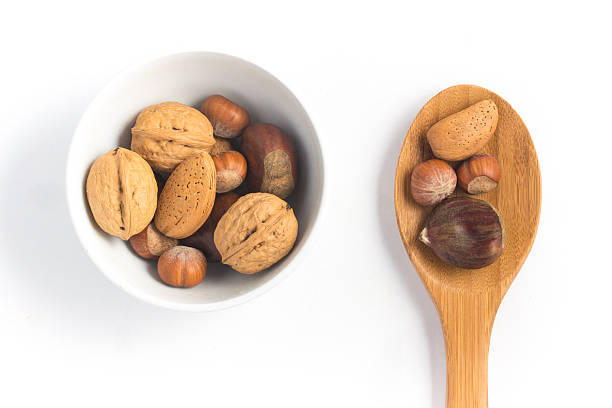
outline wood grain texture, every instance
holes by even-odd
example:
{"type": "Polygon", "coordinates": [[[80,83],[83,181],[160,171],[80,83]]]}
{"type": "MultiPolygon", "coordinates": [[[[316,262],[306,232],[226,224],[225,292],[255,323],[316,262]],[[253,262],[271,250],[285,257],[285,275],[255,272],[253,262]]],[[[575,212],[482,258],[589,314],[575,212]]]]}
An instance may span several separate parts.
{"type": "MultiPolygon", "coordinates": [[[[529,132],[519,116],[506,101],[492,92],[480,87],[471,85],[459,85],[444,90],[427,102],[418,114],[407,133],[398,161],[395,180],[395,204],[398,226],[406,250],[438,310],[445,338],[447,358],[447,408],[487,408],[487,370],[489,341],[495,316],[502,299],[529,253],[537,231],[541,204],[541,184],[538,160],[529,132]],[[418,240],[419,233],[424,226],[431,209],[417,205],[410,195],[409,179],[414,165],[434,157],[426,141],[427,130],[439,120],[486,98],[492,99],[499,108],[499,121],[494,135],[482,151],[492,155],[498,160],[501,170],[501,179],[497,188],[490,192],[474,196],[489,202],[499,211],[506,229],[506,242],[504,251],[500,258],[490,266],[475,270],[457,268],[438,259],[430,249],[418,240]]],[[[458,188],[454,195],[465,193],[458,188]]]]}

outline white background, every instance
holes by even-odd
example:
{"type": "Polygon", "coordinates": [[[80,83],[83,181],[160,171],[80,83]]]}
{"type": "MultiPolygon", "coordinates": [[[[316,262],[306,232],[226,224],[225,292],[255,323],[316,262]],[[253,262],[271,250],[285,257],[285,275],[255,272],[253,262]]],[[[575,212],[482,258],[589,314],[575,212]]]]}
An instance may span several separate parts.
{"type": "Polygon", "coordinates": [[[539,156],[543,183],[543,204],[539,231],[532,252],[499,309],[492,337],[489,366],[490,407],[544,407],[609,406],[612,295],[610,192],[611,105],[610,13],[595,3],[479,2],[392,2],[303,3],[254,1],[132,2],[122,1],[13,2],[0,7],[0,132],[0,407],[204,406],[209,407],[445,407],[445,368],[443,339],[436,312],[403,250],[395,219],[393,200],[394,171],[403,138],[418,109],[437,92],[453,84],[472,83],[489,88],[509,101],[528,125],[539,156]],[[171,53],[196,50],[218,51],[242,57],[267,69],[288,85],[306,106],[320,135],[325,154],[327,207],[322,212],[312,258],[274,289],[245,305],[207,315],[166,311],[135,300],[107,281],[83,252],[70,223],[65,200],[64,170],[69,140],[86,105],[116,73],[134,64],[171,53]]]}

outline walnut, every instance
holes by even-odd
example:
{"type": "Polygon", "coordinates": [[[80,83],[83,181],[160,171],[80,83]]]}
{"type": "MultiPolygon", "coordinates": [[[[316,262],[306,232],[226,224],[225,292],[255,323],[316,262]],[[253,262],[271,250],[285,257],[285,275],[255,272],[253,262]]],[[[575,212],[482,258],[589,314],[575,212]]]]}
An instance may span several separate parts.
{"type": "Polygon", "coordinates": [[[123,148],[118,148],[110,151],[97,159],[90,168],[86,184],[86,190],[88,202],[96,223],[106,232],[125,240],[142,231],[150,222],[154,216],[157,204],[157,184],[152,170],[148,163],[136,153],[123,148]]]}
{"type": "Polygon", "coordinates": [[[297,237],[298,229],[298,222],[289,204],[271,193],[252,193],[242,197],[230,207],[220,220],[214,234],[214,242],[222,257],[222,262],[228,265],[240,273],[251,274],[261,271],[271,266],[288,254],[293,247],[297,237]]]}
{"type": "Polygon", "coordinates": [[[157,171],[170,172],[180,163],[186,159],[209,151],[215,143],[212,126],[208,119],[198,110],[177,102],[167,102],[145,108],[138,116],[132,131],[131,149],[139,154],[157,171]]]}

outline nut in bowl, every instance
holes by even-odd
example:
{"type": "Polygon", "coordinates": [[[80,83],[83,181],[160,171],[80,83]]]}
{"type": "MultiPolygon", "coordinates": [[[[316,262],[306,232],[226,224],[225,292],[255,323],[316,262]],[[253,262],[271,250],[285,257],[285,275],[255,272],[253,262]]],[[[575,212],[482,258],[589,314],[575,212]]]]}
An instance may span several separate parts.
{"type": "MultiPolygon", "coordinates": [[[[110,83],[93,101],[83,116],[73,138],[69,154],[66,178],[69,209],[79,239],[94,262],[110,280],[137,298],[164,307],[181,310],[206,311],[232,306],[254,297],[272,286],[293,269],[303,254],[315,227],[323,195],[323,158],[317,135],[308,115],[298,100],[280,81],[259,67],[238,58],[216,53],[194,52],[168,56],[126,71],[110,83]],[[247,273],[241,273],[221,263],[212,238],[216,224],[239,196],[260,191],[249,191],[243,170],[247,163],[238,153],[231,153],[217,164],[224,173],[219,177],[210,153],[215,154],[241,150],[241,135],[250,122],[272,124],[291,140],[294,150],[291,164],[299,168],[299,173],[309,175],[299,179],[291,189],[285,187],[283,200],[295,215],[299,226],[295,238],[286,254],[264,270],[251,274],[252,268],[246,268],[247,273]],[[130,206],[131,213],[139,216],[129,233],[116,232],[124,239],[135,237],[130,244],[103,231],[92,213],[84,189],[89,172],[97,158],[119,147],[140,155],[155,173],[154,179],[144,164],[139,166],[146,175],[146,185],[151,187],[147,195],[152,201],[142,207],[130,206]],[[164,251],[177,251],[178,246],[195,246],[196,256],[182,258],[178,269],[163,256],[164,251]],[[223,110],[226,105],[239,113],[248,112],[240,120],[223,127],[223,110]],[[209,120],[200,110],[205,100],[213,95],[222,102],[213,107],[214,120],[209,120]],[[214,208],[217,179],[223,181],[224,198],[218,209],[214,208]],[[189,242],[188,235],[203,232],[207,245],[198,246],[199,238],[189,242]],[[202,269],[201,264],[205,268],[194,281],[181,272],[202,269]],[[162,264],[164,278],[171,284],[164,284],[158,273],[158,263],[162,264]],[[182,207],[193,207],[188,216],[181,218],[182,207]],[[164,231],[173,238],[158,243],[164,231]],[[173,219],[180,222],[177,232],[172,229],[173,219]],[[152,204],[156,197],[155,178],[159,186],[159,198],[152,204]],[[204,263],[199,260],[199,253],[210,258],[204,263]],[[176,270],[180,269],[173,280],[167,277],[176,270]],[[151,206],[156,206],[157,214],[152,216],[151,206]],[[195,258],[197,265],[187,265],[195,258]],[[200,178],[207,181],[202,185],[198,184],[200,178]],[[164,214],[158,213],[161,204],[164,214]],[[184,202],[176,202],[178,195],[184,202]],[[232,133],[223,132],[231,127],[232,133]],[[136,254],[144,254],[147,260],[136,254]]],[[[102,219],[114,222],[112,228],[124,226],[122,206],[102,219]]],[[[121,162],[109,161],[113,168],[121,175],[121,162]]],[[[116,190],[124,192],[131,186],[119,183],[116,190]]],[[[92,199],[106,202],[103,194],[96,193],[92,199]]],[[[101,210],[115,207],[109,204],[101,210]]]]}

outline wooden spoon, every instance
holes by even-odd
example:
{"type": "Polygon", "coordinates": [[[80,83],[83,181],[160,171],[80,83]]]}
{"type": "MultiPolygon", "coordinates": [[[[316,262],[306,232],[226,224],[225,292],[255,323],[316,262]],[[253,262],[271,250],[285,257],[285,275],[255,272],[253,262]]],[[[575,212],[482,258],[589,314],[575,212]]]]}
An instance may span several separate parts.
{"type": "MultiPolygon", "coordinates": [[[[446,89],[429,100],[417,115],[406,135],[397,165],[395,181],[395,204],[397,221],[405,248],[409,256],[438,310],[445,338],[447,361],[447,408],[484,408],[488,406],[487,376],[489,343],[494,319],[501,301],[526,258],[533,243],[538,225],[541,202],[541,184],[539,167],[536,152],[528,131],[520,117],[505,100],[488,90],[472,85],[461,85],[446,89]],[[475,197],[489,201],[503,217],[506,233],[504,253],[490,266],[475,270],[457,268],[438,259],[430,249],[417,239],[431,210],[415,203],[410,194],[409,183],[411,172],[415,165],[433,157],[426,140],[427,130],[439,120],[486,98],[492,99],[499,108],[499,122],[494,135],[483,151],[496,157],[501,167],[501,178],[496,190],[475,197]]],[[[456,194],[464,194],[458,186],[456,194]]]]}

